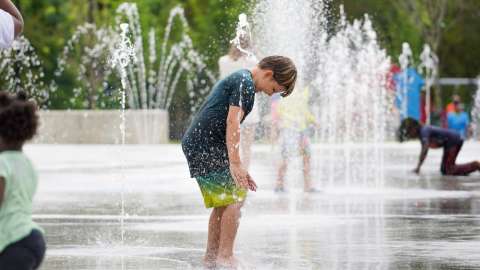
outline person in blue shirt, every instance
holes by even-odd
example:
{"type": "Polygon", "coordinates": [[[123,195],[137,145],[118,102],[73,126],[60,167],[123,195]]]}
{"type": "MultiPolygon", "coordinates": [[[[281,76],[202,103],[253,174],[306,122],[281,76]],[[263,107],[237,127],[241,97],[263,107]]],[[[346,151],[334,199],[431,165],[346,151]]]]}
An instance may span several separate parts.
{"type": "Polygon", "coordinates": [[[395,82],[396,88],[396,97],[395,102],[396,106],[400,111],[400,115],[402,120],[408,118],[412,118],[418,121],[420,120],[420,110],[421,90],[425,83],[424,80],[418,72],[413,68],[407,68],[407,69],[395,74],[393,78],[395,82]]]}
{"type": "Polygon", "coordinates": [[[246,197],[247,189],[255,191],[257,187],[240,158],[239,152],[240,140],[240,124],[250,113],[254,105],[255,93],[262,92],[270,96],[279,92],[284,98],[293,92],[297,76],[297,71],[295,65],[289,58],[281,56],[270,56],[263,59],[254,67],[250,69],[241,69],[220,80],[214,87],[187,130],[182,139],[182,149],[187,160],[191,176],[196,179],[203,197],[205,206],[212,209],[209,222],[207,246],[203,264],[208,268],[223,267],[236,269],[237,263],[233,255],[233,246],[239,224],[240,210],[246,197]]]}
{"type": "Polygon", "coordinates": [[[462,138],[462,139],[466,139],[469,125],[469,118],[468,114],[464,111],[464,106],[462,103],[456,102],[455,105],[455,111],[453,112],[448,113],[447,117],[447,121],[448,129],[456,132],[459,133],[462,138]]]}
{"type": "Polygon", "coordinates": [[[460,175],[465,176],[476,171],[480,171],[480,160],[470,162],[465,164],[456,164],[456,159],[463,145],[463,140],[458,133],[447,129],[426,125],[422,125],[416,120],[412,118],[408,118],[403,120],[398,130],[397,137],[400,142],[411,139],[419,139],[421,143],[421,152],[417,166],[413,171],[418,174],[430,148],[433,149],[443,148],[443,156],[440,170],[443,175],[460,175]]]}

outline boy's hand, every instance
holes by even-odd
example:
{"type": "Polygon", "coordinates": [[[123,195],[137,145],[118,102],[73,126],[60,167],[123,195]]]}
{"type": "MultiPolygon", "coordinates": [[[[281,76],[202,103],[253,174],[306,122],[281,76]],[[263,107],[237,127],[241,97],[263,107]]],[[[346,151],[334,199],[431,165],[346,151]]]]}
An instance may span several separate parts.
{"type": "Polygon", "coordinates": [[[256,190],[256,184],[248,173],[241,165],[242,164],[231,164],[230,166],[230,170],[233,178],[237,186],[242,188],[249,189],[253,191],[256,190]]]}
{"type": "Polygon", "coordinates": [[[240,163],[233,163],[235,164],[230,164],[230,171],[235,182],[238,187],[247,188],[248,186],[248,172],[244,169],[242,167],[240,163]]]}
{"type": "Polygon", "coordinates": [[[253,179],[252,179],[250,175],[248,175],[248,188],[252,191],[256,191],[257,187],[257,185],[253,179]]]}

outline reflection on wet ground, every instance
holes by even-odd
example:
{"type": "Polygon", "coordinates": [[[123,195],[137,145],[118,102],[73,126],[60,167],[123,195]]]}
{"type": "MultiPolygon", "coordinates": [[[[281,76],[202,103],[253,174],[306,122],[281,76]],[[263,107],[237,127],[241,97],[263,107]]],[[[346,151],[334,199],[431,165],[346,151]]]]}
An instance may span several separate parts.
{"type": "MultiPolygon", "coordinates": [[[[244,269],[480,269],[480,172],[468,177],[442,177],[438,171],[441,152],[431,152],[420,176],[408,172],[414,167],[419,149],[417,144],[388,144],[385,148],[385,160],[384,189],[332,186],[323,174],[328,162],[320,157],[327,146],[317,144],[314,157],[314,178],[321,192],[309,194],[301,192],[302,183],[299,160],[292,160],[289,176],[296,184],[283,194],[274,194],[273,189],[275,177],[275,153],[268,144],[255,146],[251,172],[259,185],[259,192],[250,194],[244,209],[236,247],[244,269]]],[[[196,182],[190,180],[180,147],[176,145],[150,146],[88,146],[30,145],[26,151],[39,169],[41,181],[35,203],[34,216],[45,230],[49,247],[43,269],[49,270],[66,269],[201,269],[200,261],[205,246],[208,212],[203,206],[196,182]],[[125,214],[124,219],[125,241],[121,243],[120,215],[122,191],[124,195],[125,214]]],[[[462,162],[480,158],[480,143],[467,143],[459,157],[462,162]]]]}

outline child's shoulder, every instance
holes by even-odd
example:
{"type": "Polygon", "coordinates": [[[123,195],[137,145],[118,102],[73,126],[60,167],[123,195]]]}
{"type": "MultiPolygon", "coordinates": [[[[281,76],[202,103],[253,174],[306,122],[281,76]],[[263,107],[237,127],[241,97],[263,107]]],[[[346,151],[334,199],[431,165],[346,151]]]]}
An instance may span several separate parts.
{"type": "Polygon", "coordinates": [[[239,69],[233,72],[228,76],[231,77],[239,77],[237,78],[246,77],[251,77],[251,74],[249,70],[244,68],[240,68],[242,69],[239,69]]]}
{"type": "Polygon", "coordinates": [[[226,77],[222,80],[219,82],[227,83],[228,85],[235,86],[242,84],[253,84],[253,79],[249,70],[247,69],[240,69],[236,71],[235,71],[226,77]]]}
{"type": "Polygon", "coordinates": [[[29,162],[29,160],[27,156],[21,151],[2,151],[4,152],[0,152],[0,162],[8,164],[16,163],[21,162],[29,162]]]}
{"type": "Polygon", "coordinates": [[[233,80],[238,83],[253,83],[253,79],[251,74],[249,70],[247,69],[240,69],[234,72],[230,75],[233,80]]]}
{"type": "Polygon", "coordinates": [[[5,152],[0,152],[0,176],[5,177],[8,175],[9,175],[10,168],[12,164],[13,163],[11,153],[9,152],[7,152],[3,151],[5,152]]]}

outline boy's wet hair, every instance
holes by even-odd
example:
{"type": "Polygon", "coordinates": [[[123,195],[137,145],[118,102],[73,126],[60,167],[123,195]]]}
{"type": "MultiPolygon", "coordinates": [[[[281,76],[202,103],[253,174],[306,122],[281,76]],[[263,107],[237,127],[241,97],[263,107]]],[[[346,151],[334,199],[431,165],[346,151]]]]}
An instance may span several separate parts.
{"type": "Polygon", "coordinates": [[[403,120],[402,121],[399,128],[397,132],[397,138],[399,142],[402,142],[411,139],[413,139],[410,131],[415,130],[419,130],[421,126],[421,124],[416,120],[412,118],[407,118],[403,120]]]}
{"type": "Polygon", "coordinates": [[[282,56],[269,56],[262,59],[258,64],[259,68],[264,69],[268,69],[273,71],[273,76],[276,82],[282,86],[285,87],[285,91],[280,96],[285,97],[291,94],[294,88],[297,77],[297,70],[292,60],[286,57],[282,56]]]}
{"type": "Polygon", "coordinates": [[[38,119],[36,103],[27,100],[27,96],[25,92],[20,92],[15,95],[12,95],[4,91],[0,91],[0,136],[4,143],[11,145],[22,145],[24,142],[33,138],[37,131],[38,125],[38,119]]]}

